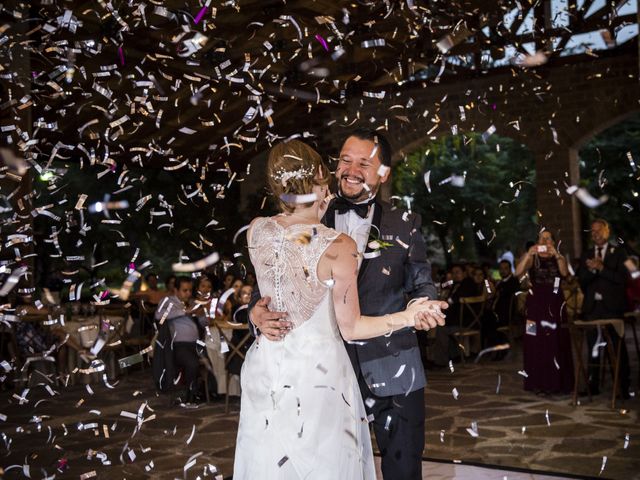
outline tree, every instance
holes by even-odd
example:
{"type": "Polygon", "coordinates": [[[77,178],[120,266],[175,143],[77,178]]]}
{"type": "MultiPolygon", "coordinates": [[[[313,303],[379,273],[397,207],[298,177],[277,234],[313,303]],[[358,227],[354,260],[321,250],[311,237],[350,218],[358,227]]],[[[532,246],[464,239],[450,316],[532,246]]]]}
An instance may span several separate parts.
{"type": "MultiPolygon", "coordinates": [[[[640,235],[640,225],[637,221],[640,209],[640,114],[637,114],[608,129],[596,136],[579,151],[581,184],[593,195],[597,197],[607,195],[609,201],[594,209],[582,208],[584,226],[589,225],[590,221],[597,217],[605,218],[611,223],[615,235],[632,244],[635,249],[640,235]]],[[[588,245],[588,234],[585,226],[583,244],[588,245]]]]}
{"type": "Polygon", "coordinates": [[[527,240],[535,237],[537,230],[535,223],[535,173],[533,156],[525,147],[509,138],[493,135],[485,142],[479,134],[473,132],[465,135],[447,136],[428,143],[418,151],[407,156],[404,162],[394,169],[394,190],[399,195],[413,198],[412,209],[422,215],[425,235],[435,234],[448,266],[455,259],[479,260],[483,259],[494,260],[499,249],[522,247],[527,240]],[[430,191],[426,184],[425,173],[429,178],[430,191]]]}

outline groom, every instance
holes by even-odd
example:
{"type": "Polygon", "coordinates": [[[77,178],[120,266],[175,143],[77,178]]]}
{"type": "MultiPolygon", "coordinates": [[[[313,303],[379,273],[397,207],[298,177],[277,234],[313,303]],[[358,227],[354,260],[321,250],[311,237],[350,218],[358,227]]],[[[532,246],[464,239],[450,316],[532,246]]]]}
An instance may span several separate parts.
{"type": "MultiPolygon", "coordinates": [[[[421,229],[421,216],[392,208],[377,196],[380,186],[390,178],[391,148],[384,135],[372,130],[357,129],[347,138],[341,150],[336,175],[338,182],[338,197],[331,202],[323,219],[326,225],[351,236],[361,252],[358,285],[361,314],[377,316],[404,310],[408,299],[423,297],[435,299],[436,295],[421,229]]],[[[369,415],[373,415],[373,427],[382,459],[382,471],[385,480],[410,480],[422,478],[421,463],[425,440],[424,435],[425,410],[424,389],[426,380],[415,332],[411,329],[403,329],[390,335],[346,344],[369,415]]],[[[267,309],[271,298],[265,297],[257,302],[251,312],[251,320],[261,333],[273,340],[281,339],[291,326],[286,320],[286,312],[272,312],[267,309]]],[[[444,317],[434,313],[422,312],[416,319],[416,328],[425,330],[444,323],[444,317]]],[[[447,308],[446,302],[432,301],[432,305],[447,308]]]]}

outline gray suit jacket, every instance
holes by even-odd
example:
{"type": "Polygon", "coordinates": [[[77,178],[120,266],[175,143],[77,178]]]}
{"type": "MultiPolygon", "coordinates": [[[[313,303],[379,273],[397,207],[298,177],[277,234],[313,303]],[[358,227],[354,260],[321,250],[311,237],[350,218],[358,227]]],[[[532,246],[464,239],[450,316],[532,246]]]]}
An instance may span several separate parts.
{"type": "MultiPolygon", "coordinates": [[[[362,315],[379,316],[403,310],[410,299],[418,297],[436,298],[436,290],[431,278],[431,268],[426,256],[426,248],[421,230],[421,217],[416,214],[409,214],[401,210],[393,210],[389,204],[376,199],[372,224],[379,228],[381,240],[394,245],[381,250],[381,256],[363,260],[358,277],[358,287],[360,307],[362,315]]],[[[360,372],[373,394],[383,397],[404,394],[423,388],[427,385],[416,335],[413,329],[406,328],[385,336],[345,344],[357,376],[360,372]]],[[[326,225],[333,228],[335,224],[335,212],[330,204],[324,219],[326,225]]],[[[372,227],[372,233],[377,231],[372,227]]]]}

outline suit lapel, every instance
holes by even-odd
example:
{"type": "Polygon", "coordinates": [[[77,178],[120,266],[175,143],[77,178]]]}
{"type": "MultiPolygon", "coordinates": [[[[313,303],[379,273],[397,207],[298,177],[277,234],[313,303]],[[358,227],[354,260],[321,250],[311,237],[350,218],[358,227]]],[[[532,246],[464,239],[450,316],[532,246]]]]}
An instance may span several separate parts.
{"type": "MultiPolygon", "coordinates": [[[[372,220],[370,232],[370,237],[373,232],[371,230],[375,230],[374,225],[377,229],[377,234],[380,230],[380,228],[382,221],[382,213],[383,207],[376,197],[373,217],[372,220]]],[[[362,278],[366,278],[364,275],[371,262],[369,259],[363,258],[360,268],[358,276],[358,282],[359,286],[362,282],[362,278]]],[[[367,242],[364,253],[368,253],[372,251],[369,247],[369,242],[367,242]]]]}
{"type": "Polygon", "coordinates": [[[322,219],[322,223],[327,227],[335,229],[335,215],[334,200],[332,200],[327,208],[325,212],[325,214],[322,219]]]}

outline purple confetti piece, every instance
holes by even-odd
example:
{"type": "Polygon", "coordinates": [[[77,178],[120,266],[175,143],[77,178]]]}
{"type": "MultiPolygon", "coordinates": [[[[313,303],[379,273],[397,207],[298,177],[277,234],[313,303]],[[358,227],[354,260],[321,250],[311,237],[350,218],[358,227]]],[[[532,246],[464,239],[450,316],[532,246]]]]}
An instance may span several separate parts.
{"type": "Polygon", "coordinates": [[[206,5],[201,8],[201,9],[194,19],[194,24],[198,24],[200,21],[204,16],[207,10],[207,6],[206,5]]]}
{"type": "Polygon", "coordinates": [[[118,47],[118,54],[120,61],[121,65],[123,66],[125,65],[125,61],[124,54],[122,46],[118,47]]]}
{"type": "Polygon", "coordinates": [[[315,37],[317,41],[321,44],[326,51],[330,51],[329,50],[327,43],[323,37],[321,35],[317,34],[316,33],[315,37]]]}

